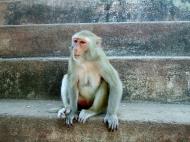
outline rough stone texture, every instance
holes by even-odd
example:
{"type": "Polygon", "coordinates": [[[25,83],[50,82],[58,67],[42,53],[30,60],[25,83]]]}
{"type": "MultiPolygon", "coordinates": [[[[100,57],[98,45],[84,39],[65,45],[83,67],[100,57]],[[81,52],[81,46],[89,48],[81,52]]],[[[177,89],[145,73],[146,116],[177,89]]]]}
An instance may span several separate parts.
{"type": "Polygon", "coordinates": [[[7,3],[1,2],[0,0],[0,25],[6,24],[5,23],[4,19],[5,21],[4,17],[5,18],[6,13],[5,15],[5,13],[7,12],[7,3]]]}
{"type": "Polygon", "coordinates": [[[189,90],[189,82],[190,62],[189,57],[187,60],[182,58],[183,59],[177,59],[176,57],[172,58],[158,58],[160,57],[150,58],[146,57],[142,58],[134,58],[128,57],[127,59],[115,60],[112,61],[113,65],[118,69],[120,75],[123,82],[124,90],[124,100],[143,100],[167,102],[189,101],[190,95],[189,90]]]}
{"type": "Polygon", "coordinates": [[[47,142],[63,142],[67,141],[78,142],[78,141],[83,142],[111,142],[115,141],[120,142],[127,142],[125,141],[134,142],[154,142],[152,141],[161,142],[188,142],[190,139],[189,130],[190,132],[190,126],[185,125],[171,124],[142,123],[134,122],[126,122],[121,123],[119,130],[116,132],[108,132],[104,124],[100,121],[93,121],[92,123],[88,123],[84,125],[79,123],[72,128],[66,128],[63,121],[52,119],[33,119],[29,118],[7,117],[0,117],[0,142],[13,142],[11,141],[28,142],[38,141],[47,142]]]}
{"type": "Polygon", "coordinates": [[[50,141],[59,142],[66,141],[79,142],[77,141],[84,142],[127,142],[125,141],[134,142],[190,142],[190,119],[187,119],[190,117],[190,113],[188,105],[178,105],[174,104],[170,105],[164,104],[144,104],[124,104],[120,107],[119,118],[121,119],[120,124],[118,131],[114,132],[109,132],[105,126],[102,122],[103,117],[95,117],[90,120],[85,124],[75,123],[72,128],[66,128],[63,120],[58,120],[55,113],[48,113],[47,111],[49,108],[59,106],[62,102],[48,101],[42,101],[0,100],[0,107],[2,108],[0,111],[0,142],[13,142],[11,141],[28,142],[40,141],[44,142],[50,141]],[[166,121],[169,118],[173,119],[167,122],[166,121]],[[161,118],[161,121],[157,121],[158,118],[161,118]],[[181,121],[175,121],[179,119],[181,121]],[[184,122],[185,119],[188,122],[184,122]]]}
{"type": "MultiPolygon", "coordinates": [[[[119,107],[118,118],[122,121],[130,121],[147,122],[162,123],[166,123],[185,124],[190,125],[190,108],[189,110],[190,105],[188,104],[165,104],[145,102],[141,103],[140,102],[136,103],[124,103],[122,102],[119,107]]],[[[62,103],[60,98],[59,101],[51,100],[16,100],[4,99],[0,99],[0,116],[24,117],[39,118],[44,118],[53,119],[57,118],[57,111],[61,108],[63,107],[62,103]]],[[[94,117],[90,118],[90,122],[92,120],[102,120],[103,118],[102,117],[106,115],[104,114],[94,117]]]]}
{"type": "Polygon", "coordinates": [[[99,24],[75,24],[53,25],[44,25],[22,26],[4,26],[0,27],[0,57],[9,57],[44,56],[68,56],[69,54],[68,48],[71,43],[71,37],[75,32],[86,29],[90,30],[98,35],[103,38],[103,47],[107,55],[112,56],[124,56],[128,55],[145,56],[190,56],[190,22],[155,22],[151,23],[121,23],[99,24]]]}
{"type": "Polygon", "coordinates": [[[32,23],[36,24],[64,23],[78,23],[111,22],[117,22],[140,21],[154,21],[183,20],[190,20],[190,1],[188,0],[127,0],[52,0],[10,0],[6,3],[7,5],[6,11],[1,11],[4,16],[2,20],[4,24],[11,24],[15,25],[32,23]]]}
{"type": "MultiPolygon", "coordinates": [[[[141,100],[166,102],[170,103],[175,102],[190,102],[190,57],[167,57],[169,58],[161,57],[125,57],[121,58],[117,58],[112,58],[111,62],[118,71],[122,80],[123,84],[124,91],[123,100],[128,101],[141,100]]],[[[60,89],[60,85],[63,74],[65,74],[67,69],[67,60],[60,58],[30,58],[28,59],[1,59],[0,64],[1,68],[0,73],[1,80],[0,81],[0,98],[54,98],[59,96],[60,89]]]]}
{"type": "Polygon", "coordinates": [[[65,74],[67,70],[67,61],[58,61],[60,60],[49,61],[45,59],[37,60],[20,60],[14,59],[10,61],[0,61],[1,70],[0,71],[1,80],[0,81],[0,97],[3,98],[26,98],[31,99],[31,98],[35,99],[44,98],[54,98],[58,96],[59,96],[61,80],[64,72],[65,74]]]}

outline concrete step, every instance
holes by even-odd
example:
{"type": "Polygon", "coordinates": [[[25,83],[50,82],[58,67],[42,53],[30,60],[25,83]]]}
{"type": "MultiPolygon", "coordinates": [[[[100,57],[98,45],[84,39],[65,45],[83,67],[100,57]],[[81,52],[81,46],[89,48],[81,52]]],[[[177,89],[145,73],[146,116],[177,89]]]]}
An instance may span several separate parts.
{"type": "Polygon", "coordinates": [[[105,51],[108,56],[134,56],[132,55],[139,56],[190,56],[190,22],[147,22],[143,23],[129,23],[89,24],[74,24],[52,25],[39,25],[17,26],[0,26],[0,57],[24,57],[28,56],[32,57],[37,56],[68,56],[69,54],[68,48],[71,44],[71,37],[75,32],[86,29],[90,30],[98,35],[103,38],[103,47],[105,51]]]}
{"type": "MultiPolygon", "coordinates": [[[[190,103],[190,57],[110,57],[111,62],[118,71],[122,80],[124,89],[123,98],[124,101],[154,101],[172,103],[181,102],[186,103],[190,103]]],[[[22,58],[0,59],[0,79],[0,98],[18,98],[37,99],[41,98],[45,99],[54,98],[59,98],[60,90],[61,80],[63,76],[67,71],[67,66],[68,62],[67,58],[52,58],[22,58]]]]}
{"type": "Polygon", "coordinates": [[[115,0],[108,1],[92,0],[94,1],[86,0],[39,0],[2,0],[0,4],[0,18],[1,24],[17,25],[22,24],[41,24],[64,23],[83,23],[106,22],[118,22],[141,21],[155,21],[182,20],[187,21],[185,20],[190,20],[190,2],[187,0],[164,0],[166,1],[158,0],[119,0],[121,1],[115,0]]]}
{"type": "Polygon", "coordinates": [[[56,107],[60,107],[61,101],[52,101],[33,100],[29,101],[23,100],[0,100],[0,142],[8,142],[17,141],[21,142],[46,141],[52,141],[57,142],[66,141],[79,142],[77,141],[86,142],[111,142],[115,141],[120,142],[155,142],[164,142],[168,141],[177,142],[186,142],[190,141],[190,112],[189,105],[176,104],[172,104],[136,103],[121,103],[120,110],[118,115],[120,120],[120,125],[118,131],[114,132],[108,132],[107,127],[102,123],[104,114],[101,116],[97,116],[90,119],[87,123],[83,124],[77,123],[75,122],[73,127],[69,128],[65,126],[64,120],[58,120],[56,117],[56,113],[49,113],[49,109],[56,107]]]}

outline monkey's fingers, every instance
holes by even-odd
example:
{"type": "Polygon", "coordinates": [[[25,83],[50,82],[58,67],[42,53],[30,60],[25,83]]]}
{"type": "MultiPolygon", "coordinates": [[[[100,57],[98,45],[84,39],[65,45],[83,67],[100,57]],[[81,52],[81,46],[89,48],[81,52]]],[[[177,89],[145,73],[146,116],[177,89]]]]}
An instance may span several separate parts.
{"type": "Polygon", "coordinates": [[[75,115],[71,113],[67,115],[66,116],[66,120],[65,120],[67,127],[71,127],[73,124],[74,116],[75,115]]]}
{"type": "Polygon", "coordinates": [[[85,110],[82,110],[79,115],[78,121],[82,123],[85,123],[88,117],[88,113],[85,112],[85,110]]]}
{"type": "Polygon", "coordinates": [[[86,121],[86,119],[84,118],[79,118],[78,121],[79,122],[84,124],[86,121]]]}
{"type": "Polygon", "coordinates": [[[118,119],[116,115],[106,115],[106,117],[104,119],[104,124],[105,122],[108,126],[108,128],[110,131],[114,131],[118,129],[119,124],[118,119]]]}
{"type": "Polygon", "coordinates": [[[118,124],[114,122],[113,123],[109,123],[108,121],[108,130],[113,132],[117,130],[118,128],[118,124]]]}
{"type": "Polygon", "coordinates": [[[119,124],[117,122],[113,122],[111,125],[111,130],[113,131],[117,130],[119,124]]]}
{"type": "Polygon", "coordinates": [[[73,120],[71,119],[66,119],[66,123],[67,127],[72,127],[73,125],[73,120]]]}

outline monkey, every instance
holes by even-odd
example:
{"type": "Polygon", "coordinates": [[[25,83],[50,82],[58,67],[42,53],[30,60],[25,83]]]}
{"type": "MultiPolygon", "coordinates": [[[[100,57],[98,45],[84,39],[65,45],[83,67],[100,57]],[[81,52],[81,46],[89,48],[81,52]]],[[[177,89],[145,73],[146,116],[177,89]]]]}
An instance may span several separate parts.
{"type": "Polygon", "coordinates": [[[117,130],[119,123],[117,113],[118,109],[122,96],[123,91],[122,88],[122,83],[119,76],[118,72],[116,70],[111,64],[107,58],[101,46],[102,39],[98,36],[90,31],[84,30],[74,34],[72,37],[72,43],[70,48],[70,54],[67,74],[65,74],[62,80],[61,91],[61,96],[63,104],[63,108],[58,111],[58,118],[63,118],[69,127],[73,125],[73,121],[75,117],[80,123],[85,123],[87,119],[93,116],[106,112],[104,119],[104,123],[108,126],[108,129],[113,131],[117,130]]]}

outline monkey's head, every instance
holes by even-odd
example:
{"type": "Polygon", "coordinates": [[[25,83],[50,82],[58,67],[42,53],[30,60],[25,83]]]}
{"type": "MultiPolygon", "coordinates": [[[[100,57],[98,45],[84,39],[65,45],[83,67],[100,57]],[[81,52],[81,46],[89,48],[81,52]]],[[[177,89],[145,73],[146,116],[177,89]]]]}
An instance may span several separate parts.
{"type": "Polygon", "coordinates": [[[72,36],[72,50],[71,48],[72,57],[76,60],[92,60],[92,59],[97,57],[97,53],[96,48],[100,47],[101,45],[101,38],[96,35],[93,33],[89,31],[85,30],[86,31],[81,31],[77,33],[72,36]]]}

